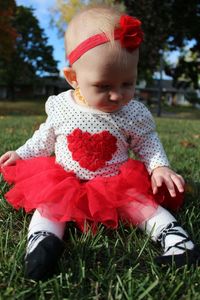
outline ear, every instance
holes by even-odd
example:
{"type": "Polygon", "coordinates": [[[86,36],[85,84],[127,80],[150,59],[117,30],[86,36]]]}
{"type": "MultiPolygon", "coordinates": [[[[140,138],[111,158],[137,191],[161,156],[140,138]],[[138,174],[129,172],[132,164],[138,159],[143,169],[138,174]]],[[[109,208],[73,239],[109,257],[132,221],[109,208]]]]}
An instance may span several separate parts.
{"type": "Polygon", "coordinates": [[[76,73],[74,69],[71,68],[73,67],[65,67],[63,70],[63,71],[65,78],[70,85],[75,89],[78,85],[76,77],[76,73]]]}

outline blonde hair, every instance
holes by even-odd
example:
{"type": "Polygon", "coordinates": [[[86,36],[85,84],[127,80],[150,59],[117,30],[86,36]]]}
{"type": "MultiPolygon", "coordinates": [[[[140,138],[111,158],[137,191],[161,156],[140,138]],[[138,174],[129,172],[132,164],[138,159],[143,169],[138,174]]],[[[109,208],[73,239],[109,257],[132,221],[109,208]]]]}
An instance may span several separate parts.
{"type": "Polygon", "coordinates": [[[122,13],[119,9],[112,7],[104,6],[93,6],[87,7],[81,11],[76,15],[74,17],[69,24],[67,30],[65,34],[65,46],[67,55],[74,49],[82,42],[93,35],[100,33],[105,33],[111,42],[114,42],[114,30],[119,23],[120,18],[122,13]]]}

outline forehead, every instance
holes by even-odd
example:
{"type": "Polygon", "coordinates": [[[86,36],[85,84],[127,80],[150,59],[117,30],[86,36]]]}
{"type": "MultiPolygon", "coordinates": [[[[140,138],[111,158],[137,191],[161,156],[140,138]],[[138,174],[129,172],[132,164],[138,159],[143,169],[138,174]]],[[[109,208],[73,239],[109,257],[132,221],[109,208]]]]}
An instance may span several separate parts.
{"type": "Polygon", "coordinates": [[[110,43],[106,43],[92,49],[87,52],[81,57],[79,66],[87,73],[88,70],[92,77],[104,77],[115,76],[120,74],[125,76],[135,76],[137,72],[137,65],[138,61],[139,51],[137,50],[131,53],[124,49],[123,49],[117,45],[110,45],[110,43]]]}

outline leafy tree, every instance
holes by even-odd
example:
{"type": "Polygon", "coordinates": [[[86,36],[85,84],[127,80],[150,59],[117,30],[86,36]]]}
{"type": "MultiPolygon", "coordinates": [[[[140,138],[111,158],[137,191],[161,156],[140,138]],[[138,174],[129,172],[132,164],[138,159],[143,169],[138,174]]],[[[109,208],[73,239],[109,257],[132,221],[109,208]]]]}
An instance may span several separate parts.
{"type": "Polygon", "coordinates": [[[39,23],[37,19],[33,14],[33,9],[22,6],[17,6],[16,11],[13,17],[13,25],[17,33],[17,37],[15,43],[15,48],[9,61],[9,62],[2,56],[0,56],[0,78],[1,82],[5,82],[9,88],[10,94],[10,98],[14,98],[14,88],[17,83],[21,82],[25,83],[29,83],[35,80],[39,76],[45,74],[58,75],[57,64],[53,57],[53,47],[48,45],[48,40],[44,33],[44,30],[40,28],[39,23]]]}
{"type": "Polygon", "coordinates": [[[200,58],[200,2],[196,0],[185,1],[177,0],[162,1],[158,0],[142,0],[138,1],[134,0],[124,0],[125,5],[129,13],[139,17],[142,21],[145,34],[145,42],[143,46],[143,51],[141,65],[140,64],[141,70],[154,71],[159,64],[160,56],[163,55],[163,51],[170,50],[180,50],[180,56],[178,66],[173,68],[170,66],[166,67],[167,74],[173,76],[175,84],[181,76],[184,75],[190,83],[193,82],[194,86],[198,87],[198,70],[200,66],[200,61],[196,58],[200,58]],[[185,52],[186,45],[194,58],[193,63],[190,59],[190,62],[185,59],[188,54],[187,52],[183,57],[182,53],[185,52]]]}
{"type": "Polygon", "coordinates": [[[166,74],[173,77],[173,81],[175,86],[180,87],[189,87],[189,86],[195,89],[199,89],[200,75],[200,52],[198,51],[191,50],[186,53],[185,52],[179,56],[178,62],[176,66],[170,65],[171,64],[166,65],[165,70],[166,74]]]}
{"type": "Polygon", "coordinates": [[[13,25],[13,17],[15,13],[16,7],[15,1],[13,0],[4,1],[6,0],[0,0],[0,57],[2,57],[8,61],[9,61],[10,58],[14,49],[17,33],[13,25]]]}

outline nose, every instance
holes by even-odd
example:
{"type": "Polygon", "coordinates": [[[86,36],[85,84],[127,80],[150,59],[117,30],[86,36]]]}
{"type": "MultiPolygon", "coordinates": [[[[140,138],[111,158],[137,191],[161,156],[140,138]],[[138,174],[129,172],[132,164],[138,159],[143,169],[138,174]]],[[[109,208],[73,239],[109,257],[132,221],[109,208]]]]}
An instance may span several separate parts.
{"type": "Polygon", "coordinates": [[[109,100],[114,102],[115,101],[120,101],[122,98],[122,93],[121,89],[117,89],[110,91],[109,96],[109,100]]]}

